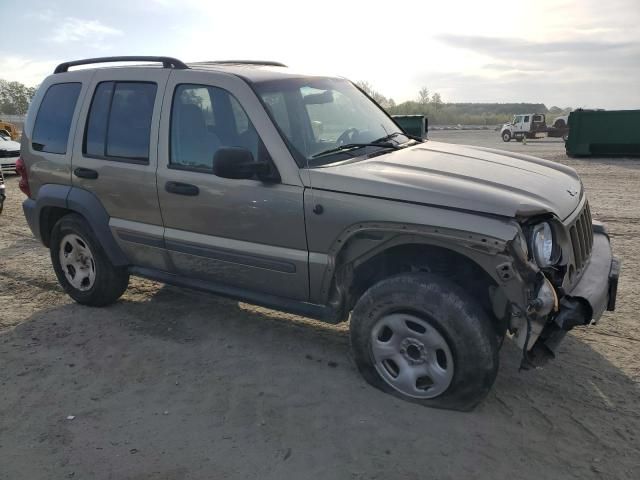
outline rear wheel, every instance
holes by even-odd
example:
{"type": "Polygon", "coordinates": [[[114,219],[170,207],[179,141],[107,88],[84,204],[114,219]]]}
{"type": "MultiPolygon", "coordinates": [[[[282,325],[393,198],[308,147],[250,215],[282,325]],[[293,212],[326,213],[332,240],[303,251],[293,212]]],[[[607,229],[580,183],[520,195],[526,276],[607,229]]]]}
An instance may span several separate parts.
{"type": "Polygon", "coordinates": [[[59,282],[67,294],[80,304],[95,306],[104,306],[115,302],[128,287],[129,275],[126,267],[117,267],[112,265],[92,230],[84,218],[76,214],[63,216],[55,225],[51,233],[50,251],[53,267],[59,282]]]}
{"type": "Polygon", "coordinates": [[[502,134],[502,140],[505,142],[509,142],[511,139],[511,135],[509,131],[504,131],[502,134]]]}
{"type": "Polygon", "coordinates": [[[449,280],[431,274],[417,273],[399,275],[382,281],[369,289],[358,302],[352,314],[350,328],[352,349],[357,366],[367,381],[375,387],[404,399],[432,407],[462,410],[470,410],[486,396],[497,376],[499,347],[492,323],[480,305],[449,280]]]}

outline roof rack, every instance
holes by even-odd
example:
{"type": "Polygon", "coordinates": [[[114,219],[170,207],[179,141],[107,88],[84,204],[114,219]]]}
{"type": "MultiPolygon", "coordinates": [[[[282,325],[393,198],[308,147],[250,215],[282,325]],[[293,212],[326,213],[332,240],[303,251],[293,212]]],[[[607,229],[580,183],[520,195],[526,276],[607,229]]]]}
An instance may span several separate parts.
{"type": "Polygon", "coordinates": [[[102,57],[79,60],[61,63],[54,69],[54,74],[63,73],[68,71],[69,67],[92,64],[118,62],[135,62],[139,61],[158,62],[163,64],[163,68],[184,69],[188,69],[188,66],[180,60],[170,57],[158,56],[115,56],[111,57],[102,57]]]}
{"type": "Polygon", "coordinates": [[[268,66],[286,67],[288,66],[280,62],[272,61],[250,60],[220,60],[216,61],[201,62],[207,64],[228,64],[245,65],[268,66]]]}

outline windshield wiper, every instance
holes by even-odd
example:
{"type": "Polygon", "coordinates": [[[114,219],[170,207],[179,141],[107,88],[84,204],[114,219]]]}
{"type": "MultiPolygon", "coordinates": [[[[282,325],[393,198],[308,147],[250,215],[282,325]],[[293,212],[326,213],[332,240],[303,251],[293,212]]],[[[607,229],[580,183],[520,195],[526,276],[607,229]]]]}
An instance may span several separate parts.
{"type": "Polygon", "coordinates": [[[384,142],[386,142],[396,137],[397,136],[402,135],[410,139],[415,140],[421,142],[423,141],[423,139],[406,133],[404,132],[394,132],[382,138],[373,141],[373,143],[384,142]]]}
{"type": "Polygon", "coordinates": [[[373,142],[363,143],[352,143],[343,145],[323,151],[313,155],[311,158],[315,158],[319,157],[333,153],[371,146],[395,149],[399,148],[397,145],[379,140],[373,142]]]}

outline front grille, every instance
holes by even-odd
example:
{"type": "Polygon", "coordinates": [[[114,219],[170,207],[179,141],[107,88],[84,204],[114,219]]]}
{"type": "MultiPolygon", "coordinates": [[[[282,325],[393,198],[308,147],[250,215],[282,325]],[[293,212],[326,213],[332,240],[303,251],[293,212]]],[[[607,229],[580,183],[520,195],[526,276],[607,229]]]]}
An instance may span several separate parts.
{"type": "Polygon", "coordinates": [[[569,229],[574,255],[575,265],[576,271],[581,271],[588,261],[590,257],[593,242],[592,219],[588,202],[586,202],[584,207],[569,229]]]}
{"type": "Polygon", "coordinates": [[[0,150],[0,158],[9,158],[18,157],[20,153],[20,151],[18,150],[10,151],[4,150],[0,150]]]}

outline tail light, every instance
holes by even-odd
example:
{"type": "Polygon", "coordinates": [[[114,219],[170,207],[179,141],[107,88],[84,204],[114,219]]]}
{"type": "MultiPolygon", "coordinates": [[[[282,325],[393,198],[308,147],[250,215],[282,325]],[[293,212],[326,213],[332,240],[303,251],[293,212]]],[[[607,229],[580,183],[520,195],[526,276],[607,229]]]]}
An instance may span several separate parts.
{"type": "Polygon", "coordinates": [[[27,169],[22,158],[21,157],[16,160],[16,173],[20,174],[19,187],[20,189],[26,196],[31,197],[31,192],[28,178],[28,174],[27,169]]]}

